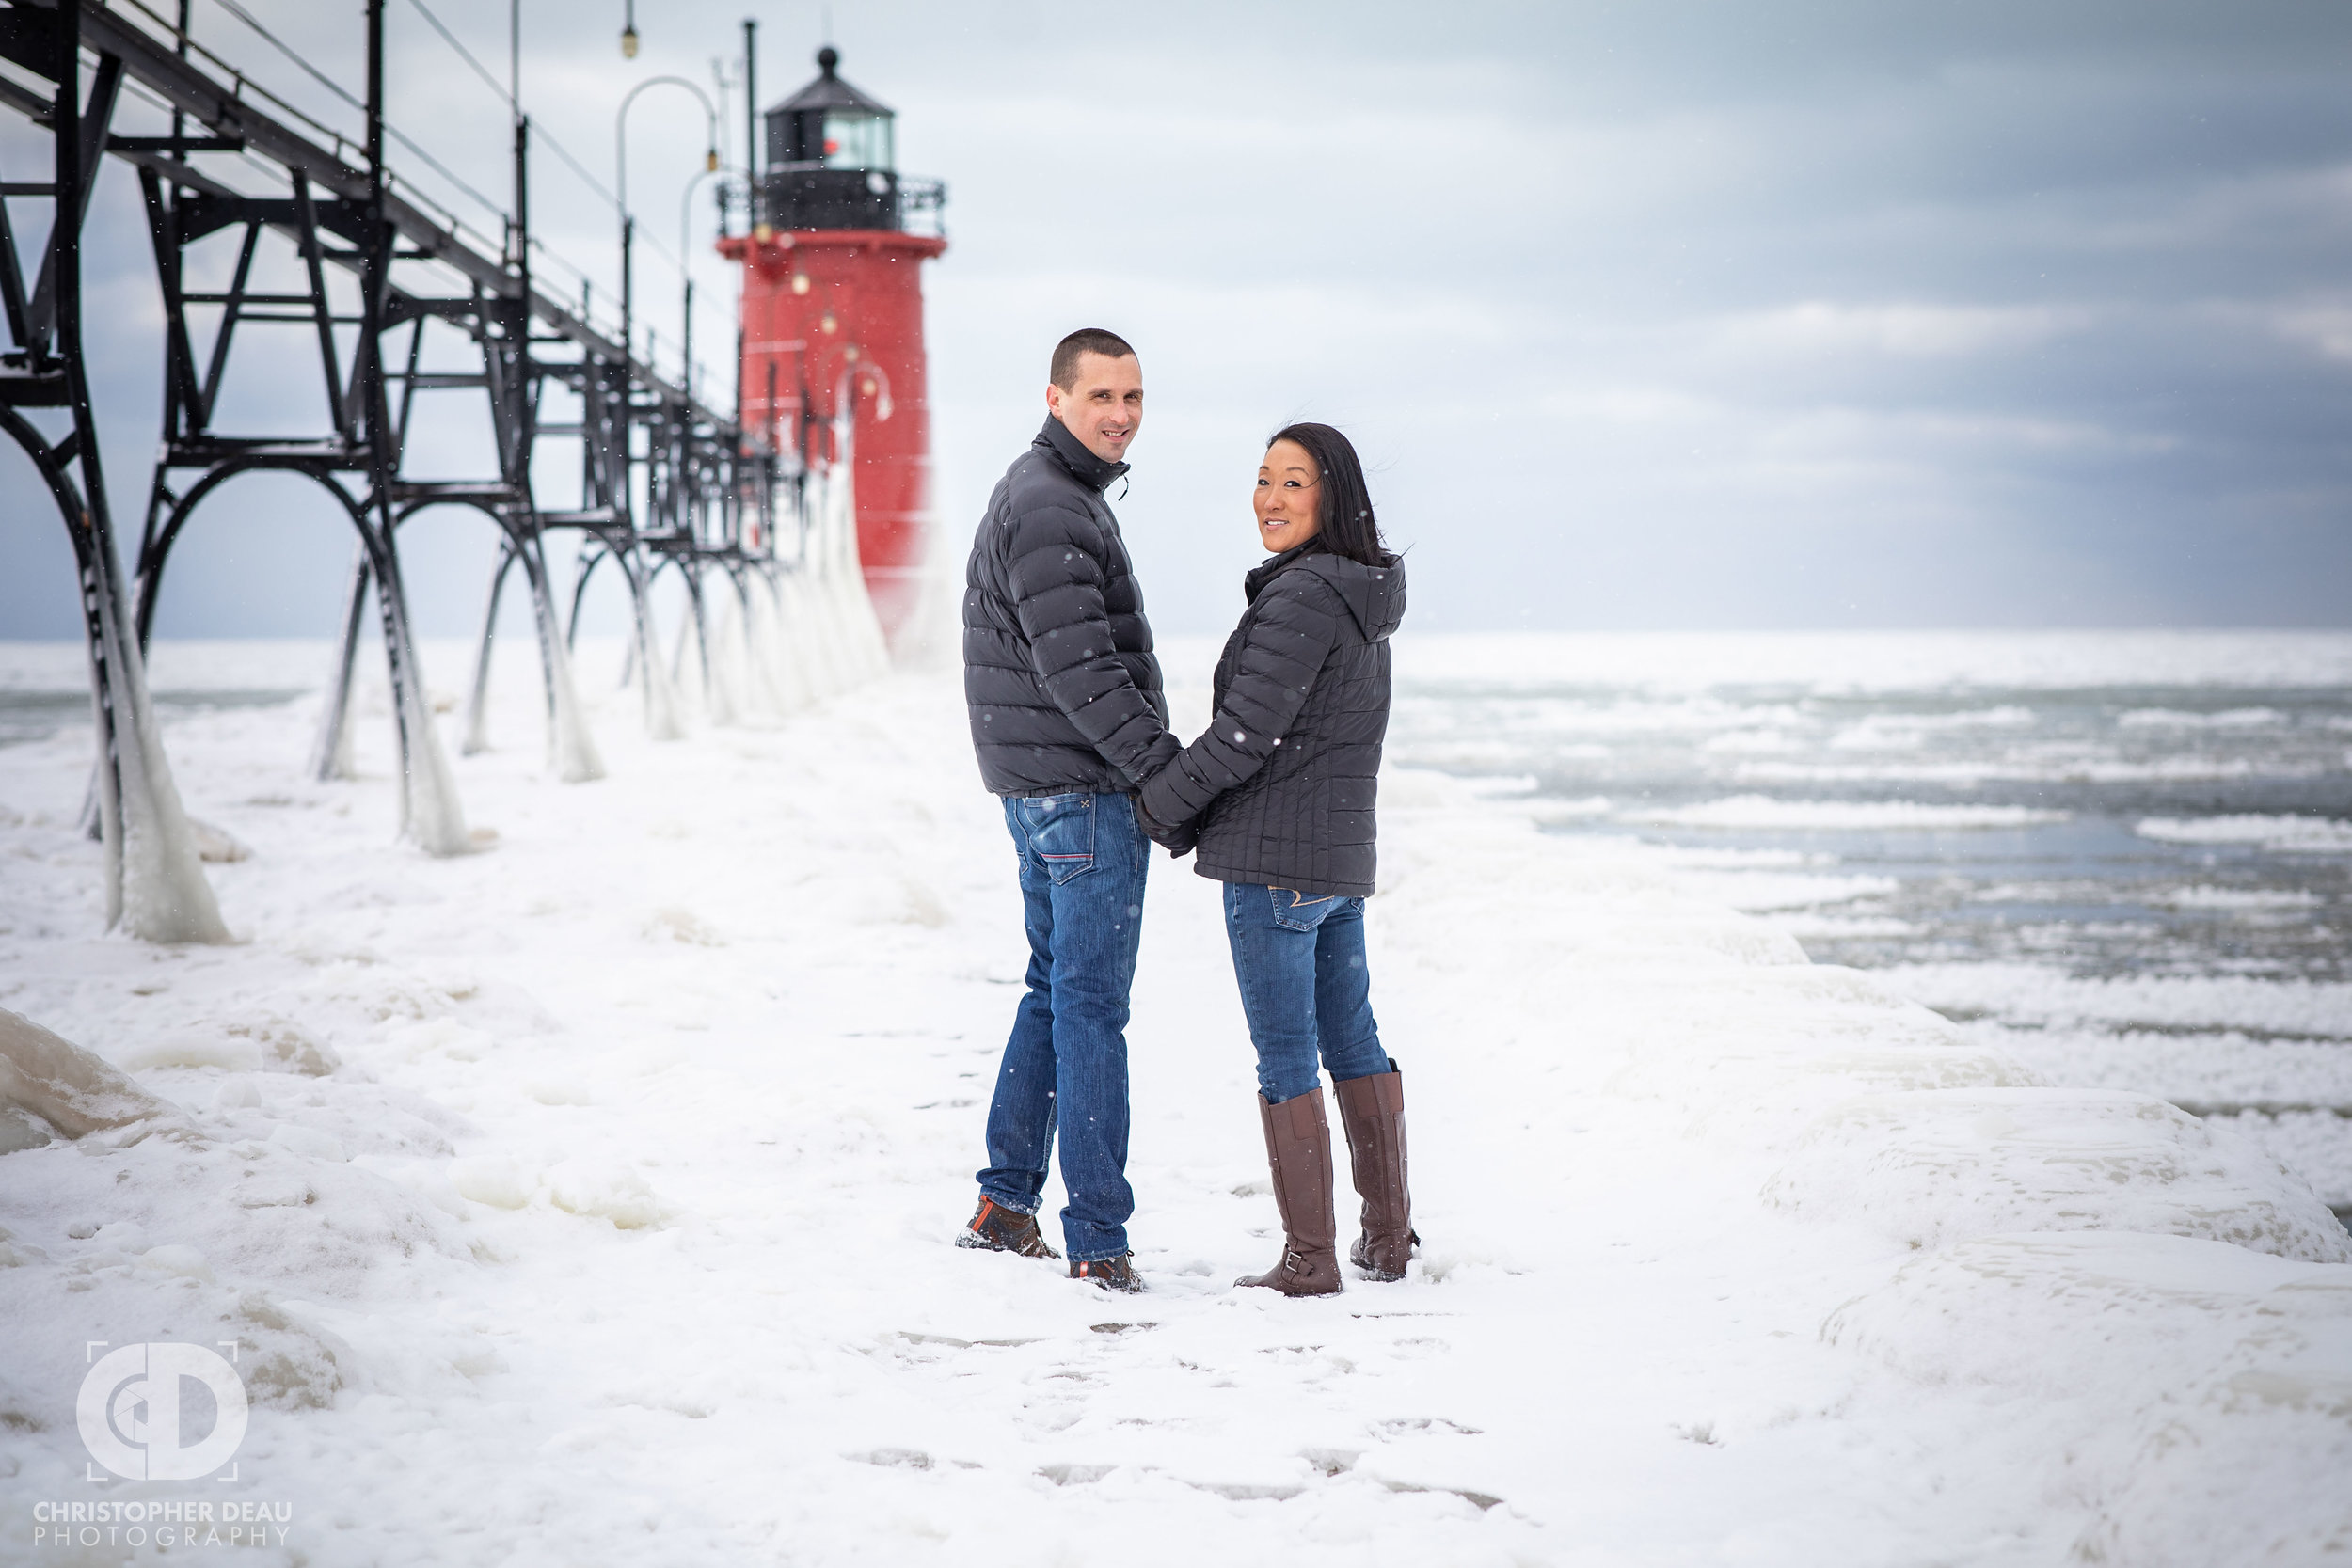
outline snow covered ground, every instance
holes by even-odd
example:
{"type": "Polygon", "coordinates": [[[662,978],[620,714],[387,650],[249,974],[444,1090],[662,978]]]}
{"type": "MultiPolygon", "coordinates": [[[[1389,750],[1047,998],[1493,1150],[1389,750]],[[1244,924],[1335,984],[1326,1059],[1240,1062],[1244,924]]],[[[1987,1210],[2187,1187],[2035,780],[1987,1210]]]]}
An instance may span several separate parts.
{"type": "MultiPolygon", "coordinates": [[[[1865,973],[1806,963],[1790,935],[1715,903],[1672,851],[1537,832],[1532,805],[1404,768],[1385,781],[1382,893],[1371,908],[1376,1006],[1408,1082],[1421,1261],[1408,1280],[1300,1303],[1230,1288],[1273,1257],[1275,1221],[1213,884],[1157,863],[1132,1030],[1139,1297],[1108,1297],[1050,1264],[959,1251],[986,1094],[1024,959],[1007,840],[971,766],[954,673],[908,673],[786,722],[648,744],[592,658],[580,676],[610,777],[573,786],[542,776],[532,671],[506,658],[492,752],[456,764],[468,822],[499,835],[487,853],[437,861],[391,845],[394,788],[381,714],[361,732],[357,783],[302,782],[312,704],[167,713],[167,737],[188,809],[252,850],[208,869],[239,946],[160,949],[98,934],[96,850],[72,831],[87,771],[86,731],[0,750],[0,1002],[127,1069],[186,1119],[0,1155],[0,1561],[144,1561],[119,1525],[59,1548],[34,1534],[59,1503],[270,1503],[290,1516],[235,1560],[268,1564],[1351,1562],[1399,1564],[2302,1564],[2352,1549],[2352,1243],[2306,1184],[2235,1135],[2141,1094],[2058,1085],[1865,973]],[[232,1481],[91,1482],[74,1409],[93,1342],[234,1340],[253,1411],[232,1481]]],[[[307,687],[319,665],[278,654],[276,680],[307,687]]],[[[427,649],[436,687],[460,684],[453,650],[427,649]]]]}

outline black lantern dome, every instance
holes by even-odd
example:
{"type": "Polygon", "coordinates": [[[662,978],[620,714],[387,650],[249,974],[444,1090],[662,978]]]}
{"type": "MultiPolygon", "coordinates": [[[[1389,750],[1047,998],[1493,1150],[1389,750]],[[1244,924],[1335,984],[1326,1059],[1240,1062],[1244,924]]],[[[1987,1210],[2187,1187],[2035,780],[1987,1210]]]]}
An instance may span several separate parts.
{"type": "Polygon", "coordinates": [[[817,54],[820,75],[765,114],[767,172],[763,182],[763,217],[771,227],[784,230],[841,229],[898,230],[900,226],[898,180],[895,166],[894,110],[837,76],[838,52],[829,44],[817,54]]]}

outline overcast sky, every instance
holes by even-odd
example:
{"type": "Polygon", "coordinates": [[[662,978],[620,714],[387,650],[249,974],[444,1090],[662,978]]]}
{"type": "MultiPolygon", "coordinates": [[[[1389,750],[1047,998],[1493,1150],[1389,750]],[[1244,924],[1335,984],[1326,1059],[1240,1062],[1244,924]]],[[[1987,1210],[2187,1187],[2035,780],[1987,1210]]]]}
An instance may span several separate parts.
{"type": "MultiPolygon", "coordinates": [[[[1040,421],[1045,353],[1071,326],[1110,325],[1141,348],[1150,404],[1121,514],[1159,625],[1172,632],[1223,629],[1255,550],[1246,494],[1264,436],[1292,418],[1327,419],[1357,436],[1391,541],[1411,548],[1415,624],[1427,628],[2352,625],[2352,9],[2337,3],[1855,3],[1050,6],[1028,0],[838,1],[829,24],[848,78],[898,109],[900,166],[948,181],[950,251],[928,272],[941,546],[959,559],[990,485],[1040,421]]],[[[290,482],[243,481],[201,515],[163,600],[167,633],[324,632],[349,549],[342,524],[290,482]]],[[[525,106],[609,184],[614,105],[632,82],[738,54],[742,1],[646,0],[637,60],[618,55],[621,1],[523,0],[525,106]]],[[[95,362],[119,515],[135,537],[158,412],[159,316],[133,179],[116,168],[92,213],[95,362]]],[[[404,0],[390,0],[392,119],[491,198],[507,193],[504,109],[404,0]]],[[[0,453],[0,636],[73,635],[72,594],[59,523],[14,453],[0,453]]],[[[701,162],[702,114],[682,92],[650,91],[632,113],[631,196],[647,234],[675,251],[679,189],[701,162]]],[[[406,557],[425,629],[462,630],[477,612],[487,526],[455,515],[419,524],[406,557]]],[[[612,220],[583,182],[543,154],[532,176],[540,230],[608,287],[612,220]]],[[[358,0],[250,0],[256,14],[356,89],[363,42],[358,0]]],[[[761,4],[760,99],[771,103],[813,74],[822,8],[761,4]]],[[[337,123],[353,122],[212,0],[197,0],[198,36],[337,123]]],[[[497,71],[505,70],[504,6],[425,0],[497,71]]],[[[261,411],[310,395],[310,361],[288,355],[289,385],[259,372],[234,394],[261,411]]],[[[727,267],[701,260],[707,345],[728,330],[727,267]]],[[[8,178],[29,178],[45,145],[9,125],[0,135],[8,178]]],[[[670,301],[676,275],[649,254],[640,288],[670,301]]]]}

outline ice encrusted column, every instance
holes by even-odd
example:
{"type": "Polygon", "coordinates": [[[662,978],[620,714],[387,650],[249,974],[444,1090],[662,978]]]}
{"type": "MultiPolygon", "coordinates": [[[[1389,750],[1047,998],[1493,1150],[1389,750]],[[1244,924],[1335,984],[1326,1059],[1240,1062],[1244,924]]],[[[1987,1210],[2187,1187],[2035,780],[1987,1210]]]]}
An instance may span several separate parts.
{"type": "Polygon", "coordinates": [[[649,737],[657,741],[678,740],[685,736],[666,667],[660,656],[660,643],[652,614],[650,576],[634,546],[615,551],[616,561],[626,575],[631,596],[634,634],[634,670],[643,686],[644,718],[649,737]]]}
{"type": "Polygon", "coordinates": [[[844,689],[837,661],[834,606],[823,580],[825,559],[822,538],[831,482],[827,475],[812,475],[808,484],[809,520],[799,561],[789,572],[780,574],[773,585],[781,633],[780,645],[786,657],[788,675],[798,684],[803,702],[815,702],[844,689]]]}
{"type": "MultiPolygon", "coordinates": [[[[887,641],[866,588],[857,533],[854,491],[854,422],[850,416],[845,378],[844,396],[836,400],[835,436],[839,455],[828,489],[828,513],[822,534],[826,542],[825,582],[834,607],[836,642],[847,684],[861,684],[888,673],[890,666],[887,641]]],[[[885,401],[882,416],[887,419],[889,410],[885,401]]]]}
{"type": "Polygon", "coordinates": [[[690,641],[697,657],[707,719],[715,726],[733,726],[740,721],[733,688],[721,669],[702,570],[690,563],[684,571],[690,597],[691,623],[681,626],[675,662],[681,671],[690,641]]]}
{"type": "Polygon", "coordinates": [[[804,682],[798,654],[787,646],[787,619],[780,573],[755,568],[739,584],[751,665],[766,693],[771,710],[779,718],[798,711],[812,699],[804,682]]]}
{"type": "Polygon", "coordinates": [[[581,712],[566,643],[554,626],[552,606],[542,601],[534,604],[534,614],[538,618],[544,674],[548,693],[548,716],[547,736],[548,766],[560,781],[574,784],[605,778],[607,770],[581,712]]]}
{"type": "Polygon", "coordinates": [[[748,586],[744,574],[747,569],[729,566],[722,571],[728,592],[718,611],[715,631],[718,659],[733,692],[737,714],[743,719],[771,719],[781,715],[782,705],[775,692],[771,673],[763,667],[755,653],[748,586]]]}
{"type": "Polygon", "coordinates": [[[437,857],[470,852],[475,847],[464,820],[454,781],[433,723],[407,621],[394,554],[370,531],[361,515],[354,509],[361,538],[353,569],[342,636],[325,698],[312,760],[313,775],[323,782],[353,777],[350,711],[365,598],[372,584],[375,587],[385,647],[401,774],[400,835],[437,857]]]}
{"type": "Polygon", "coordinates": [[[503,536],[487,590],[472,677],[469,688],[459,754],[469,757],[488,752],[487,706],[498,617],[504,581],[516,557],[512,539],[503,536]]]}
{"type": "Polygon", "coordinates": [[[517,552],[525,570],[540,652],[547,704],[547,765],[559,780],[569,784],[603,779],[606,769],[580,709],[569,657],[569,644],[559,625],[541,535],[534,534],[517,552]]]}
{"type": "Polygon", "coordinates": [[[320,725],[313,746],[310,774],[321,783],[355,777],[350,721],[351,701],[355,685],[357,655],[373,573],[366,546],[355,544],[355,554],[341,638],[323,699],[320,725]]]}
{"type": "Polygon", "coordinates": [[[501,594],[509,569],[517,562],[523,566],[538,644],[546,708],[546,768],[565,784],[602,779],[605,769],[581,716],[568,656],[568,645],[558,625],[542,542],[535,527],[521,543],[512,533],[502,534],[500,555],[490,580],[469,699],[461,754],[475,755],[489,750],[487,723],[490,675],[501,594]]]}
{"type": "Polygon", "coordinates": [[[469,853],[475,847],[464,818],[453,777],[438,739],[406,615],[405,594],[389,534],[376,564],[378,605],[383,626],[395,722],[401,745],[401,834],[430,854],[446,856],[469,853]]]}
{"type": "Polygon", "coordinates": [[[199,849],[162,746],[135,641],[127,636],[118,577],[103,549],[94,552],[87,587],[94,612],[90,646],[94,718],[102,752],[98,770],[101,831],[104,848],[107,924],[150,942],[224,943],[232,941],[201,868],[199,849]]]}

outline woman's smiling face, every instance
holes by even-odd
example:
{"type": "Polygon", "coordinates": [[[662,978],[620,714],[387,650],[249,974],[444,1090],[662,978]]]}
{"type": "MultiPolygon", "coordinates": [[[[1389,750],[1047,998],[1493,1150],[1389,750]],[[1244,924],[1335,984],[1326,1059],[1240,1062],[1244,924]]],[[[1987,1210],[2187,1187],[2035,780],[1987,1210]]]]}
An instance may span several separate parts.
{"type": "Polygon", "coordinates": [[[1296,441],[1279,440],[1268,449],[1260,468],[1253,499],[1262,540],[1269,553],[1280,554],[1314,537],[1320,531],[1320,476],[1311,456],[1296,441]]]}

